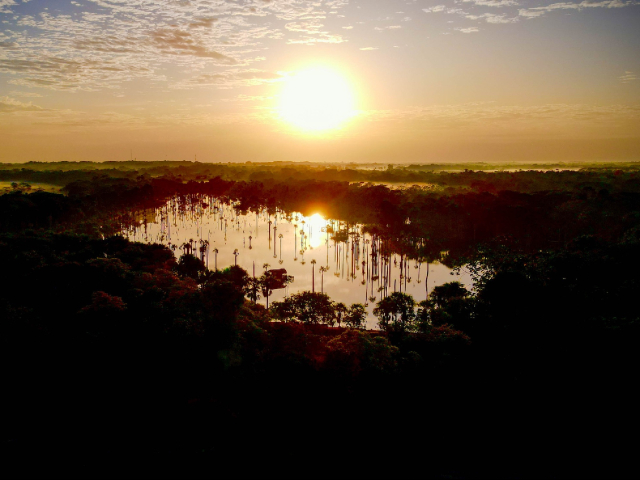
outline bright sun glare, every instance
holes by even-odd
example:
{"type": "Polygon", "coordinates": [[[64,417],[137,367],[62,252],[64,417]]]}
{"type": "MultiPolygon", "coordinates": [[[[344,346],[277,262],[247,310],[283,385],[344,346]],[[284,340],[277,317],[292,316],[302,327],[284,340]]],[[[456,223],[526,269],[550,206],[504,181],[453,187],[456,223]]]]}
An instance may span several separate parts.
{"type": "Polygon", "coordinates": [[[324,241],[326,234],[322,232],[322,229],[326,227],[326,221],[319,213],[315,213],[306,219],[306,228],[311,227],[310,233],[309,244],[312,248],[319,247],[324,241]]]}
{"type": "Polygon", "coordinates": [[[338,128],[354,115],[354,96],[348,82],[341,75],[334,71],[326,68],[312,68],[300,72],[288,78],[281,93],[279,109],[282,118],[289,123],[301,130],[315,132],[338,128]]]}

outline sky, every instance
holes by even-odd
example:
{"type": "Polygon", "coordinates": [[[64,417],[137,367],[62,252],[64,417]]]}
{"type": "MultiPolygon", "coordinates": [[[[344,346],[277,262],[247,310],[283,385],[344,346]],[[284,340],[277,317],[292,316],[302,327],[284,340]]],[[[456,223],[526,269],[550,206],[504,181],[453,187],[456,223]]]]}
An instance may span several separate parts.
{"type": "Polygon", "coordinates": [[[640,161],[640,1],[433,0],[0,0],[0,162],[143,160],[196,160],[207,162],[313,161],[375,163],[640,161]],[[308,100],[325,106],[329,113],[349,109],[350,114],[323,130],[310,130],[286,114],[283,98],[303,115],[313,111],[308,100]],[[316,72],[330,72],[350,93],[337,95],[316,72]],[[296,79],[302,79],[302,92],[290,97],[296,79]]]}

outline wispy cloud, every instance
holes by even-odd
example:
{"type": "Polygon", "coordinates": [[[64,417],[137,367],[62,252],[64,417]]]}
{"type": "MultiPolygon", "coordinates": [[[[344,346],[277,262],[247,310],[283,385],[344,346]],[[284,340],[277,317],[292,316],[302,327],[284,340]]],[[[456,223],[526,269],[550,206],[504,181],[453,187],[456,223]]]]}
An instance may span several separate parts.
{"type": "Polygon", "coordinates": [[[635,0],[621,1],[623,0],[606,0],[604,1],[598,1],[594,2],[590,1],[574,2],[566,2],[556,3],[545,6],[528,8],[528,9],[519,9],[519,15],[525,17],[533,18],[538,17],[546,13],[558,10],[579,10],[595,8],[605,8],[609,9],[614,8],[622,8],[638,4],[635,0]]]}
{"type": "Polygon", "coordinates": [[[620,82],[623,83],[629,83],[638,80],[638,76],[634,73],[630,71],[625,71],[625,73],[619,77],[620,82]]]}
{"type": "Polygon", "coordinates": [[[0,13],[7,13],[11,11],[9,7],[16,5],[16,1],[12,0],[0,0],[0,13]]]}
{"type": "Polygon", "coordinates": [[[447,6],[440,4],[442,5],[437,5],[435,6],[422,9],[425,13],[431,13],[444,12],[448,10],[447,6]]]}
{"type": "Polygon", "coordinates": [[[519,21],[519,17],[509,17],[505,14],[484,13],[480,15],[465,15],[465,18],[472,20],[484,20],[488,23],[499,24],[511,23],[515,23],[519,21]]]}
{"type": "Polygon", "coordinates": [[[40,94],[35,92],[11,91],[13,92],[10,92],[10,95],[14,97],[31,98],[41,98],[44,96],[40,94]]]}
{"type": "MultiPolygon", "coordinates": [[[[522,18],[531,19],[541,17],[550,12],[556,11],[571,10],[579,11],[589,9],[602,8],[606,9],[621,8],[638,5],[638,0],[614,0],[567,2],[555,3],[543,6],[526,8],[519,8],[516,13],[513,8],[522,6],[522,2],[515,0],[454,0],[453,6],[441,4],[421,9],[426,13],[440,13],[461,16],[469,20],[482,20],[491,24],[505,24],[516,23],[522,18]],[[501,9],[500,13],[486,12],[476,13],[472,11],[467,11],[456,6],[462,4],[468,4],[471,9],[478,7],[488,7],[492,9],[501,9]]],[[[470,33],[469,28],[460,28],[456,30],[466,33],[470,33]]]]}
{"type": "Polygon", "coordinates": [[[222,88],[232,88],[242,86],[252,86],[282,81],[287,76],[282,73],[275,73],[257,69],[249,69],[243,70],[235,69],[213,74],[201,74],[174,84],[173,83],[172,88],[189,88],[205,86],[216,86],[222,88]]]}
{"type": "Polygon", "coordinates": [[[177,84],[166,65],[189,72],[199,71],[205,74],[225,66],[250,67],[269,47],[265,44],[272,41],[297,44],[342,43],[345,38],[320,23],[328,15],[335,15],[348,4],[348,0],[319,0],[312,2],[301,0],[215,0],[80,0],[71,2],[56,0],[55,7],[34,14],[18,8],[20,1],[0,0],[0,14],[11,14],[0,28],[0,71],[14,76],[10,82],[15,85],[63,90],[85,90],[118,89],[125,83],[137,78],[144,78],[160,84],[177,84]]]}
{"type": "Polygon", "coordinates": [[[6,96],[2,96],[4,97],[0,97],[0,114],[12,113],[19,112],[27,112],[42,111],[44,110],[41,106],[34,105],[30,102],[28,103],[22,102],[16,99],[6,96]]]}
{"type": "Polygon", "coordinates": [[[472,3],[479,6],[493,7],[498,8],[496,7],[501,7],[514,6],[520,4],[514,0],[462,0],[462,2],[467,3],[472,3]]]}
{"type": "Polygon", "coordinates": [[[536,130],[558,135],[578,129],[587,129],[607,135],[607,129],[615,130],[622,124],[627,131],[640,128],[640,105],[608,105],[564,104],[548,104],[533,106],[509,105],[496,105],[490,102],[479,102],[453,105],[440,105],[392,110],[373,110],[361,112],[360,118],[366,121],[390,124],[411,124],[422,130],[428,126],[428,130],[455,130],[464,129],[488,131],[498,136],[505,131],[519,130],[527,132],[535,125],[536,130]]]}
{"type": "Polygon", "coordinates": [[[398,25],[389,25],[391,26],[379,27],[375,27],[375,30],[379,31],[390,30],[398,30],[403,28],[402,26],[398,25]]]}

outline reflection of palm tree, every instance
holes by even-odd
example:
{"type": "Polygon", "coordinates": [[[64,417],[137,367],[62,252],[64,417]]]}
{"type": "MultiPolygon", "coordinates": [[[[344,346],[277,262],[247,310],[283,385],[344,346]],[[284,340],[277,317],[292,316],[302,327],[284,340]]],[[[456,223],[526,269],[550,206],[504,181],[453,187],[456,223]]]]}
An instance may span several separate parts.
{"type": "Polygon", "coordinates": [[[266,263],[265,264],[264,262],[263,267],[265,271],[265,274],[270,266],[270,264],[266,263]]]}
{"type": "Polygon", "coordinates": [[[427,268],[425,280],[425,284],[426,296],[428,299],[428,287],[429,269],[429,262],[427,259],[427,268]]]}
{"type": "Polygon", "coordinates": [[[217,248],[214,248],[213,250],[214,254],[215,268],[216,272],[218,270],[217,267],[217,255],[219,251],[217,248]]]}
{"type": "MultiPolygon", "coordinates": [[[[297,229],[298,225],[296,224],[294,224],[294,257],[296,256],[297,248],[297,229]]],[[[294,258],[294,260],[298,260],[296,259],[294,258]]]]}
{"type": "Polygon", "coordinates": [[[248,236],[250,245],[249,243],[249,249],[252,249],[251,240],[252,240],[252,236],[250,235],[248,236]]]}
{"type": "Polygon", "coordinates": [[[320,270],[321,274],[321,293],[325,293],[323,291],[323,283],[324,273],[329,270],[329,267],[327,267],[321,266],[319,270],[320,270]]]}
{"type": "Polygon", "coordinates": [[[274,226],[273,231],[274,242],[273,246],[274,250],[273,254],[273,258],[277,258],[276,249],[276,242],[275,242],[277,231],[277,226],[278,225],[274,226]]]}
{"type": "Polygon", "coordinates": [[[237,257],[239,254],[239,253],[238,249],[234,249],[233,256],[234,254],[234,265],[237,266],[237,257]]]}

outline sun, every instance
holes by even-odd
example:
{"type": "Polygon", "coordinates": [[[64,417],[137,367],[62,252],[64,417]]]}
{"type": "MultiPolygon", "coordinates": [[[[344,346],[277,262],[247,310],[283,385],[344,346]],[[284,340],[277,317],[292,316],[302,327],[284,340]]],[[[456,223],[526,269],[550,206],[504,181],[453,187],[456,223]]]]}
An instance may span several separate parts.
{"type": "Polygon", "coordinates": [[[280,97],[279,112],[283,120],[301,130],[311,132],[317,132],[339,128],[355,115],[355,102],[354,95],[350,86],[346,79],[338,73],[328,68],[318,67],[301,71],[286,80],[280,97]]]}

